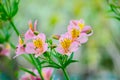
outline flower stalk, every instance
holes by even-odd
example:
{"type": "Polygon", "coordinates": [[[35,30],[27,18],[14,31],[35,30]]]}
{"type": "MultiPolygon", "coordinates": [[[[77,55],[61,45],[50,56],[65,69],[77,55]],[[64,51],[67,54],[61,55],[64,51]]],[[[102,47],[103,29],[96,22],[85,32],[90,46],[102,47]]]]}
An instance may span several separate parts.
{"type": "Polygon", "coordinates": [[[66,68],[62,68],[62,70],[66,79],[66,80],[70,80],[68,75],[65,69],[66,68]]]}
{"type": "Polygon", "coordinates": [[[41,80],[44,80],[42,73],[41,63],[38,63],[34,56],[31,54],[30,53],[30,57],[34,65],[38,71],[39,74],[41,78],[41,80]]]}
{"type": "Polygon", "coordinates": [[[10,23],[17,35],[18,37],[20,35],[19,32],[14,23],[12,20],[9,20],[10,23]]]}

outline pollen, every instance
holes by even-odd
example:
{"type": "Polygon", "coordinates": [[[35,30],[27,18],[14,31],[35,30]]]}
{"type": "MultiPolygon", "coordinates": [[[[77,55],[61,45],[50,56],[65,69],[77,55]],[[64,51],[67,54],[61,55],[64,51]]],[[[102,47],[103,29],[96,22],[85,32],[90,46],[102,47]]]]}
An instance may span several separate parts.
{"type": "Polygon", "coordinates": [[[76,29],[72,29],[71,32],[72,38],[75,39],[78,37],[79,37],[80,33],[80,31],[76,29]]]}
{"type": "Polygon", "coordinates": [[[43,43],[42,39],[38,38],[38,39],[33,40],[33,43],[36,48],[42,48],[43,47],[43,43]]]}
{"type": "Polygon", "coordinates": [[[65,38],[65,39],[60,42],[62,43],[60,43],[63,49],[67,52],[71,44],[72,40],[68,38],[65,38]]]}

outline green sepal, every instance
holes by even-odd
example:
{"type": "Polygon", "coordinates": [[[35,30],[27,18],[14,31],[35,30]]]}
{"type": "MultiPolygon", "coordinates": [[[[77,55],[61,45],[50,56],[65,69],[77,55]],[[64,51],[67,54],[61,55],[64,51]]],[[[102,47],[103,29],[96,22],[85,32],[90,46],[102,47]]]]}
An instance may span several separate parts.
{"type": "Polygon", "coordinates": [[[36,74],[29,70],[25,68],[20,67],[21,70],[26,72],[34,76],[36,76],[36,74]]]}
{"type": "Polygon", "coordinates": [[[50,64],[48,65],[42,66],[45,67],[50,67],[58,69],[61,67],[56,65],[50,64]]]}

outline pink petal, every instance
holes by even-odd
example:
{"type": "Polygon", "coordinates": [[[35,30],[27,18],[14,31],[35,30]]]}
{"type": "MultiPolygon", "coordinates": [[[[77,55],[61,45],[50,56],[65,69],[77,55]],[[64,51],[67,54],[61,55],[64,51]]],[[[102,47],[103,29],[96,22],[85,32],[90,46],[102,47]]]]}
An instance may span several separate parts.
{"type": "Polygon", "coordinates": [[[43,70],[43,75],[45,80],[50,80],[51,76],[53,72],[53,69],[51,68],[43,68],[42,72],[43,70]]]}
{"type": "Polygon", "coordinates": [[[80,23],[84,24],[84,20],[82,19],[78,20],[72,20],[70,21],[70,25],[73,25],[78,26],[79,22],[80,23]]]}
{"type": "Polygon", "coordinates": [[[37,21],[38,20],[35,20],[34,25],[34,31],[36,31],[37,21]]]}
{"type": "Polygon", "coordinates": [[[70,47],[70,49],[69,47],[70,53],[77,51],[79,47],[79,43],[75,42],[73,42],[70,47]]]}
{"type": "Polygon", "coordinates": [[[25,53],[25,48],[22,46],[18,46],[16,50],[16,54],[20,55],[21,54],[25,53]]]}
{"type": "Polygon", "coordinates": [[[77,22],[84,24],[84,20],[82,19],[81,19],[77,22]]]}
{"type": "Polygon", "coordinates": [[[71,35],[67,32],[64,34],[62,34],[59,40],[59,42],[65,39],[65,38],[72,39],[71,35]]]}
{"type": "Polygon", "coordinates": [[[89,26],[85,26],[82,31],[82,33],[85,33],[89,35],[87,36],[91,36],[93,33],[92,28],[89,26]],[[91,33],[88,33],[89,32],[91,33]]]}
{"type": "Polygon", "coordinates": [[[10,50],[8,49],[4,49],[0,52],[0,56],[1,55],[9,56],[10,54],[10,50]]]}
{"type": "Polygon", "coordinates": [[[44,49],[43,54],[46,50],[47,52],[48,46],[48,44],[46,42],[43,47],[44,49]]]}
{"type": "Polygon", "coordinates": [[[78,41],[80,42],[80,44],[86,43],[88,41],[88,37],[86,33],[81,33],[79,39],[78,37],[78,41]]]}
{"type": "Polygon", "coordinates": [[[33,43],[31,42],[27,43],[26,46],[25,51],[29,54],[35,53],[35,47],[33,43]]]}
{"type": "Polygon", "coordinates": [[[29,40],[33,38],[35,36],[33,31],[30,29],[25,33],[25,41],[29,40]]]}
{"type": "Polygon", "coordinates": [[[19,45],[18,46],[16,50],[16,55],[12,58],[16,58],[18,56],[22,54],[25,54],[25,47],[22,45],[23,46],[19,45]]]}
{"type": "Polygon", "coordinates": [[[56,49],[56,51],[62,54],[66,53],[65,52],[63,48],[59,45],[58,46],[56,49]]]}
{"type": "Polygon", "coordinates": [[[80,29],[79,26],[75,26],[69,25],[68,28],[68,32],[71,32],[71,30],[75,29],[79,30],[80,29]]]}
{"type": "Polygon", "coordinates": [[[76,20],[71,20],[70,23],[70,25],[73,25],[77,26],[78,21],[76,20]]]}
{"type": "Polygon", "coordinates": [[[33,38],[35,39],[39,38],[43,40],[44,43],[46,39],[46,38],[45,34],[41,33],[38,34],[38,35],[33,38]]]}
{"type": "Polygon", "coordinates": [[[43,50],[42,50],[39,48],[37,48],[35,53],[35,57],[37,57],[41,55],[46,51],[47,51],[48,47],[48,44],[46,42],[43,47],[43,50]]]}

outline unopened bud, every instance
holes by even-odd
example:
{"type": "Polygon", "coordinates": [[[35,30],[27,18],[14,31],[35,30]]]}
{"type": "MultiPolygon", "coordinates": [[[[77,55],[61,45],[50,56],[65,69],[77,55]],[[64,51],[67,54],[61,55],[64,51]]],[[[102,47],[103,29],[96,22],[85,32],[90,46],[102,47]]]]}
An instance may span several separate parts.
{"type": "Polygon", "coordinates": [[[37,35],[40,33],[38,31],[34,31],[34,34],[37,35]]]}
{"type": "Polygon", "coordinates": [[[57,45],[56,44],[52,44],[51,47],[52,49],[57,47],[57,45]]]}
{"type": "Polygon", "coordinates": [[[53,35],[52,38],[54,39],[59,40],[60,36],[61,35],[53,35]]]}

